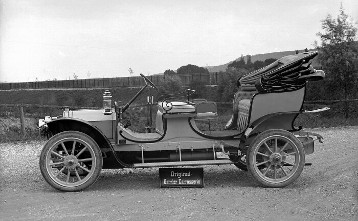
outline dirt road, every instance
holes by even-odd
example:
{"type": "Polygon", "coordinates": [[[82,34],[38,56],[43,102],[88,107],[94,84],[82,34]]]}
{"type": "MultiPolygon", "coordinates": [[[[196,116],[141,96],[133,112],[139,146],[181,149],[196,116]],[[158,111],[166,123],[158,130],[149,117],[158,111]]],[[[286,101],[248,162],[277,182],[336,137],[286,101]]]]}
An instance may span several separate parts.
{"type": "Polygon", "coordinates": [[[223,166],[204,166],[204,172],[205,188],[165,189],[159,187],[158,169],[146,169],[104,170],[96,183],[88,189],[82,192],[72,193],[59,192],[50,187],[42,178],[38,165],[39,154],[44,142],[16,143],[10,143],[0,144],[0,220],[301,220],[358,220],[358,126],[348,128],[334,128],[309,130],[319,133],[325,137],[325,144],[316,144],[315,153],[306,157],[306,162],[310,162],[314,165],[305,168],[302,174],[294,184],[282,189],[262,188],[253,180],[247,172],[242,171],[231,165],[223,166]]]}

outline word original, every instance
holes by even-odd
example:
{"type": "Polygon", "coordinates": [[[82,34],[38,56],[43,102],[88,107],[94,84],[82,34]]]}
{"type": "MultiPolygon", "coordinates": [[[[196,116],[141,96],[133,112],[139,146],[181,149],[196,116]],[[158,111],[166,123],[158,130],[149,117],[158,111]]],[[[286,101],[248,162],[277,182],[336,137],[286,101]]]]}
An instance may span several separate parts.
{"type": "Polygon", "coordinates": [[[191,176],[191,172],[190,171],[186,173],[187,172],[177,172],[171,171],[170,176],[173,177],[181,178],[182,177],[189,177],[191,176]]]}

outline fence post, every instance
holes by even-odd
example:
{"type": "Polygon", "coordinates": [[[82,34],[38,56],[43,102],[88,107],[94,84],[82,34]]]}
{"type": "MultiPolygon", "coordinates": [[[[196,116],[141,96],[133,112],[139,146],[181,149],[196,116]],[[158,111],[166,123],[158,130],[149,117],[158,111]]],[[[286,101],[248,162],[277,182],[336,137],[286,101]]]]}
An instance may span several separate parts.
{"type": "Polygon", "coordinates": [[[21,130],[21,134],[23,139],[25,136],[26,131],[25,130],[25,122],[24,111],[23,106],[20,106],[20,116],[21,130]]]}

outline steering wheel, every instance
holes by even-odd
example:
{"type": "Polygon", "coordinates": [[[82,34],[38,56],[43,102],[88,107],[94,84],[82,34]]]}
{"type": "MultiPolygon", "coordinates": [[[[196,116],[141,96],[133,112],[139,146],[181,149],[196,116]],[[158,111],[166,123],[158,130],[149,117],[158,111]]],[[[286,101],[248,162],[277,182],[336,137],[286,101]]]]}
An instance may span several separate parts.
{"type": "Polygon", "coordinates": [[[159,90],[154,84],[154,83],[141,73],[140,75],[143,77],[146,83],[147,84],[148,84],[152,87],[156,89],[158,91],[159,90]]]}

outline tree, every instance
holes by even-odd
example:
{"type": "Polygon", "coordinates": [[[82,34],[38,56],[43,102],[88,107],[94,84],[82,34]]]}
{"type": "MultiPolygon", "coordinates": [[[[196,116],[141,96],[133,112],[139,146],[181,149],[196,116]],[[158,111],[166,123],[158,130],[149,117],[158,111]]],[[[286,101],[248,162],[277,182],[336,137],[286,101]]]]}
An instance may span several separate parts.
{"type": "Polygon", "coordinates": [[[183,84],[180,78],[176,75],[171,75],[173,76],[166,76],[162,81],[160,84],[161,85],[159,88],[159,95],[165,97],[169,97],[177,94],[183,91],[182,89],[183,85],[183,84]]]}
{"type": "Polygon", "coordinates": [[[177,69],[177,74],[180,75],[186,75],[191,74],[202,73],[209,74],[209,71],[205,68],[196,66],[196,65],[189,64],[185,66],[183,66],[177,69]]]}
{"type": "Polygon", "coordinates": [[[76,81],[78,79],[78,75],[75,74],[77,73],[73,73],[73,77],[76,81]]]}
{"type": "Polygon", "coordinates": [[[264,61],[260,61],[258,60],[254,62],[253,65],[254,69],[256,70],[261,68],[265,66],[265,65],[264,61]]]}
{"type": "Polygon", "coordinates": [[[208,83],[209,82],[208,79],[210,78],[209,71],[205,68],[194,65],[189,64],[185,66],[183,66],[177,69],[177,75],[180,76],[181,80],[182,80],[183,84],[187,85],[191,83],[189,82],[196,81],[204,81],[208,83]]]}
{"type": "Polygon", "coordinates": [[[195,80],[190,82],[189,87],[190,89],[195,90],[195,93],[190,97],[195,98],[201,98],[205,97],[206,93],[206,88],[207,90],[205,83],[203,81],[195,80]]]}
{"type": "Polygon", "coordinates": [[[278,59],[271,58],[267,58],[269,59],[265,59],[264,64],[264,66],[266,66],[276,61],[278,59]]]}
{"type": "MultiPolygon", "coordinates": [[[[327,90],[327,96],[333,97],[338,95],[340,99],[343,96],[345,100],[347,100],[352,91],[355,86],[357,78],[356,73],[356,65],[358,52],[355,46],[356,42],[355,43],[357,29],[349,19],[349,16],[344,11],[343,7],[341,5],[339,16],[338,14],[337,19],[333,19],[331,15],[328,15],[322,22],[322,26],[323,32],[317,33],[321,41],[321,45],[319,45],[315,42],[316,47],[320,52],[318,59],[324,71],[326,71],[329,82],[329,90],[327,90]]],[[[345,117],[348,118],[348,105],[346,101],[345,108],[345,117]]]]}
{"type": "Polygon", "coordinates": [[[134,71],[132,70],[134,69],[130,68],[128,69],[130,76],[133,76],[134,71]]]}
{"type": "Polygon", "coordinates": [[[219,83],[218,82],[217,97],[216,99],[221,102],[233,101],[232,100],[234,95],[237,91],[238,89],[237,84],[237,80],[249,72],[245,69],[241,69],[239,70],[228,70],[225,72],[221,73],[222,78],[221,76],[219,83]]]}
{"type": "Polygon", "coordinates": [[[242,69],[246,69],[246,64],[244,58],[244,57],[242,54],[239,60],[236,60],[234,61],[228,65],[228,69],[234,69],[238,70],[242,69]]]}
{"type": "Polygon", "coordinates": [[[176,72],[172,70],[169,69],[165,71],[164,74],[165,76],[169,76],[176,75],[176,72]]]}

